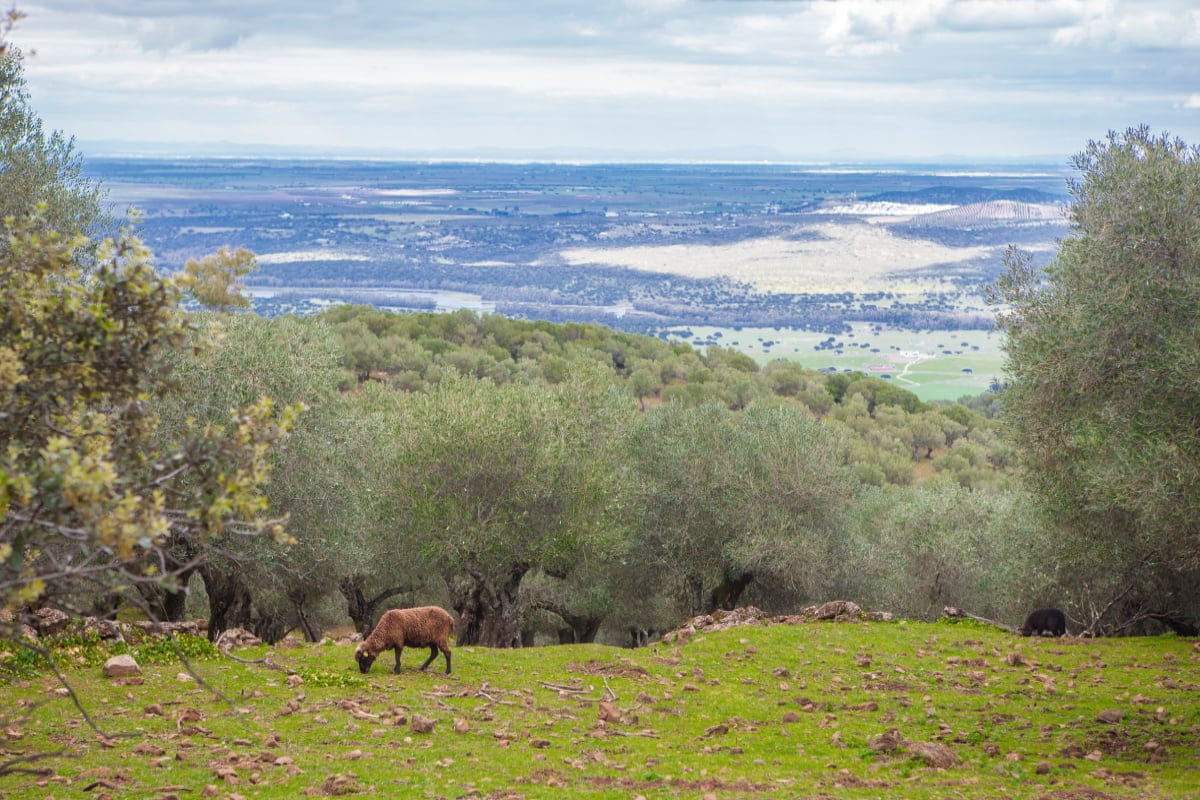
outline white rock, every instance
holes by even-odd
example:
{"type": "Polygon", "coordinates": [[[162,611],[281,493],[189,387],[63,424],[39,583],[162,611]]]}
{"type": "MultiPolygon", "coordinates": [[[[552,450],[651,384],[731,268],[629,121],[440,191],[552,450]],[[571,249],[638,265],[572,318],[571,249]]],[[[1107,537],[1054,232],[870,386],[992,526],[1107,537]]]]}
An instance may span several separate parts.
{"type": "Polygon", "coordinates": [[[108,677],[119,677],[132,676],[141,674],[140,668],[136,661],[131,655],[124,654],[111,657],[106,662],[103,668],[103,674],[108,677]]]}

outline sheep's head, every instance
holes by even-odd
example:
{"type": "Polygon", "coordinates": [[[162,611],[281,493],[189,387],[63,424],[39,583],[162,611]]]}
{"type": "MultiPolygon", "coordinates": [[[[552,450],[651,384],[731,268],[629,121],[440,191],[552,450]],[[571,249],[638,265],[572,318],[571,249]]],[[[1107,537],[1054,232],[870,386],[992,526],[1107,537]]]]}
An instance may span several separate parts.
{"type": "Polygon", "coordinates": [[[355,654],[355,658],[359,666],[361,673],[365,674],[369,672],[378,654],[370,651],[365,645],[365,643],[360,643],[356,649],[355,654]]]}

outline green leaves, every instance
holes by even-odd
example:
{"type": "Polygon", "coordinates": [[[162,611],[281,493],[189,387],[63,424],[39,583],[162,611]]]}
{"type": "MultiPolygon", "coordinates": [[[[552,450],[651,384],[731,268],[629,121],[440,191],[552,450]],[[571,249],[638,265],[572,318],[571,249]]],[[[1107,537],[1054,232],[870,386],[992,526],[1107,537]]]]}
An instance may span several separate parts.
{"type": "Polygon", "coordinates": [[[1200,619],[1200,598],[1187,575],[1200,566],[1200,538],[1194,510],[1200,505],[1200,385],[1195,378],[1200,357],[1200,178],[1200,150],[1142,126],[1090,144],[1074,161],[1082,176],[1071,182],[1073,232],[1044,276],[1030,269],[1028,257],[1010,256],[1010,272],[998,285],[998,297],[1013,307],[1005,318],[1006,348],[1013,385],[1008,394],[1008,418],[1035,483],[1071,533],[1066,544],[1082,565],[1094,550],[1110,551],[1103,543],[1137,539],[1141,544],[1124,564],[1110,564],[1108,572],[1145,588],[1141,598],[1126,603],[1127,613],[1167,613],[1174,618],[1200,619]]]}
{"type": "Polygon", "coordinates": [[[239,280],[257,269],[255,255],[245,248],[231,249],[224,245],[216,253],[200,259],[188,259],[183,271],[176,276],[176,284],[191,295],[206,308],[219,311],[225,311],[235,308],[249,308],[250,299],[243,293],[244,287],[238,284],[239,280]]]}
{"type": "Polygon", "coordinates": [[[127,234],[92,248],[88,239],[57,234],[40,215],[5,224],[5,246],[0,256],[0,370],[7,379],[0,383],[0,496],[0,543],[7,554],[0,569],[0,602],[8,606],[32,603],[45,591],[78,596],[83,583],[99,592],[172,577],[150,568],[172,531],[186,531],[198,541],[233,530],[249,533],[267,529],[279,538],[283,530],[268,518],[264,494],[271,449],[287,435],[299,407],[276,408],[268,398],[257,398],[221,423],[187,425],[164,437],[150,402],[164,392],[173,351],[188,339],[188,323],[178,309],[176,288],[156,275],[145,247],[127,234]],[[77,265],[83,251],[95,254],[94,267],[85,271],[77,265]]]}

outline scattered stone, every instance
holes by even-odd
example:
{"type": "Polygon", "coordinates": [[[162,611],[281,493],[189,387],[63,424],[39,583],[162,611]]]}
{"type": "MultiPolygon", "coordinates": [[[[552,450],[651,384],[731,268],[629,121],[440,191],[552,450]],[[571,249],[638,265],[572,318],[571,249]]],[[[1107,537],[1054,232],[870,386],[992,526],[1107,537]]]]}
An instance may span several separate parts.
{"type": "Polygon", "coordinates": [[[1039,761],[1035,768],[1036,775],[1046,775],[1051,771],[1052,765],[1047,761],[1039,761]]]}
{"type": "Polygon", "coordinates": [[[1109,724],[1117,724],[1124,718],[1125,713],[1118,709],[1109,709],[1099,712],[1096,716],[1097,721],[1109,724]]]}
{"type": "Polygon", "coordinates": [[[411,731],[415,733],[433,733],[435,725],[435,720],[421,716],[422,715],[413,714],[410,725],[411,731]]]}
{"type": "Polygon", "coordinates": [[[1010,652],[1005,659],[1006,663],[1010,666],[1017,666],[1026,665],[1027,662],[1022,653],[1016,652],[1010,652]]]}
{"type": "Polygon", "coordinates": [[[71,619],[67,613],[57,609],[45,607],[37,610],[30,616],[30,623],[41,637],[52,636],[65,630],[69,624],[71,619]]]}
{"type": "Polygon", "coordinates": [[[920,742],[908,742],[907,747],[908,751],[915,757],[936,768],[945,769],[955,766],[959,761],[957,755],[945,745],[936,743],[920,742]]]}
{"type": "Polygon", "coordinates": [[[464,719],[459,718],[454,720],[453,725],[453,730],[459,734],[464,734],[469,732],[470,726],[468,722],[464,719]]]}
{"type": "Polygon", "coordinates": [[[362,786],[354,775],[335,774],[328,776],[322,788],[323,793],[332,796],[339,796],[357,793],[363,790],[362,786]]]}
{"type": "Polygon", "coordinates": [[[251,632],[243,628],[230,628],[220,634],[215,644],[220,648],[235,646],[255,646],[263,644],[261,639],[251,632]]]}
{"type": "Polygon", "coordinates": [[[600,703],[598,709],[598,715],[600,719],[606,722],[620,722],[622,715],[620,710],[610,702],[605,701],[600,703]]]}
{"type": "Polygon", "coordinates": [[[905,744],[904,739],[897,729],[893,728],[885,732],[871,737],[868,741],[868,747],[875,752],[889,753],[899,750],[905,744]]]}
{"type": "Polygon", "coordinates": [[[816,606],[807,607],[801,611],[801,615],[817,620],[824,620],[828,619],[838,621],[853,619],[861,619],[863,612],[860,606],[852,601],[842,600],[832,600],[816,606]]]}
{"type": "Polygon", "coordinates": [[[131,655],[125,654],[110,657],[103,666],[103,674],[107,677],[126,677],[140,675],[141,671],[139,666],[134,658],[131,655]]]}
{"type": "Polygon", "coordinates": [[[133,630],[133,626],[128,623],[105,619],[92,616],[85,616],[82,621],[83,634],[93,634],[104,640],[118,640],[123,641],[125,632],[133,630]]]}

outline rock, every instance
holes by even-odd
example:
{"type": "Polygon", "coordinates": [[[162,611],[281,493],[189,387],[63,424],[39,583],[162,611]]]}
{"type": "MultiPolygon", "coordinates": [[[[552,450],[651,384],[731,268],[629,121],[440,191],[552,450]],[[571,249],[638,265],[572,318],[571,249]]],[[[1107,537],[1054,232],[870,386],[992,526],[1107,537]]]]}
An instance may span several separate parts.
{"type": "Polygon", "coordinates": [[[470,726],[466,719],[459,718],[454,720],[453,725],[453,730],[459,734],[464,734],[469,732],[470,726]]]}
{"type": "Polygon", "coordinates": [[[414,714],[411,719],[410,728],[414,733],[431,733],[434,731],[435,721],[420,715],[414,714]]]}
{"type": "Polygon", "coordinates": [[[910,742],[907,746],[908,751],[915,757],[936,768],[946,769],[954,766],[960,761],[955,753],[948,747],[939,743],[917,742],[910,742]]]}
{"type": "Polygon", "coordinates": [[[1010,652],[1005,659],[1006,663],[1010,666],[1019,666],[1027,664],[1026,660],[1022,654],[1018,652],[1010,652]]]}
{"type": "Polygon", "coordinates": [[[70,622],[70,616],[61,610],[46,607],[39,609],[32,614],[31,624],[42,637],[55,635],[65,630],[70,622]]]}
{"type": "Polygon", "coordinates": [[[1036,775],[1046,775],[1051,771],[1052,765],[1047,761],[1039,761],[1035,768],[1036,775]]]}
{"type": "Polygon", "coordinates": [[[1125,716],[1124,712],[1118,709],[1108,709],[1100,712],[1096,715],[1097,721],[1109,724],[1116,724],[1122,720],[1125,716]]]}
{"type": "Polygon", "coordinates": [[[605,701],[600,703],[598,707],[598,715],[601,720],[608,722],[619,722],[622,717],[621,711],[616,706],[609,702],[605,701]]]}
{"type": "Polygon", "coordinates": [[[140,675],[141,671],[139,666],[136,661],[131,655],[125,654],[110,657],[103,666],[103,674],[107,677],[124,677],[140,675]]]}
{"type": "Polygon", "coordinates": [[[801,613],[805,616],[818,620],[830,619],[834,620],[851,619],[858,619],[862,617],[862,610],[860,606],[852,601],[842,600],[833,600],[819,605],[806,608],[801,613]]]}
{"type": "Polygon", "coordinates": [[[90,616],[85,616],[82,621],[83,632],[93,634],[104,640],[112,640],[125,641],[125,633],[132,630],[133,626],[128,623],[90,616]]]}
{"type": "Polygon", "coordinates": [[[249,631],[243,628],[231,628],[222,632],[218,637],[216,643],[218,647],[245,646],[255,646],[263,644],[261,639],[249,631]]]}
{"type": "Polygon", "coordinates": [[[904,745],[904,739],[897,729],[893,728],[885,732],[872,737],[868,741],[868,747],[875,752],[882,752],[887,753],[899,750],[904,745]]]}

